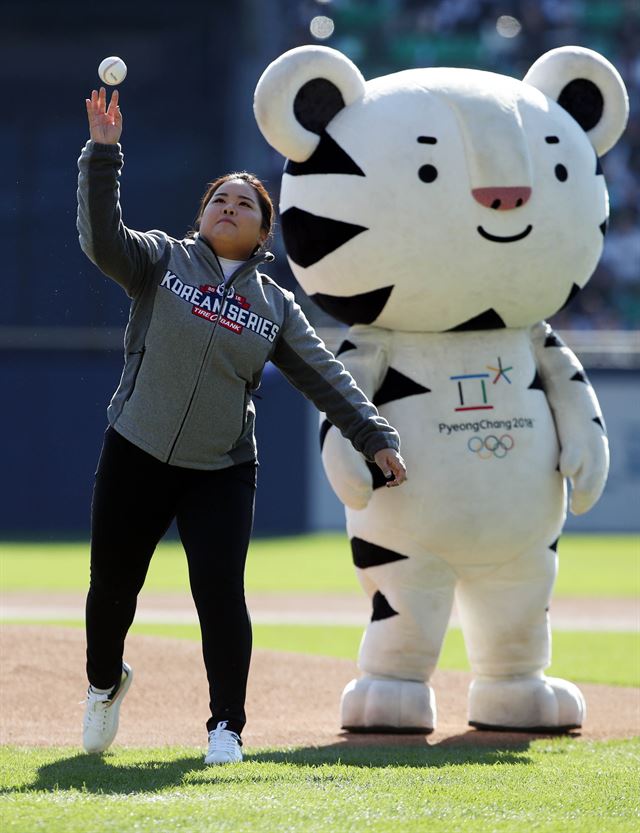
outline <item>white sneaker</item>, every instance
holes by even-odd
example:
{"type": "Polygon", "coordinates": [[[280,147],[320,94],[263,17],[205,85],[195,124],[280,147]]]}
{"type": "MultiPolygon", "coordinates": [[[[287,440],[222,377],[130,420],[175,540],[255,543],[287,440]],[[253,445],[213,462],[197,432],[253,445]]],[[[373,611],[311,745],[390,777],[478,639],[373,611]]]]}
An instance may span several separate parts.
{"type": "Polygon", "coordinates": [[[237,763],[243,760],[242,750],[241,749],[242,743],[240,738],[236,733],[226,729],[227,721],[220,721],[215,730],[209,731],[209,744],[208,751],[204,759],[205,764],[214,764],[237,763]]]}
{"type": "Polygon", "coordinates": [[[118,685],[111,693],[97,693],[93,691],[91,685],[88,689],[83,724],[83,747],[86,753],[97,753],[105,751],[111,744],[115,738],[118,729],[120,705],[131,684],[133,675],[131,667],[123,662],[122,676],[118,685]]]}

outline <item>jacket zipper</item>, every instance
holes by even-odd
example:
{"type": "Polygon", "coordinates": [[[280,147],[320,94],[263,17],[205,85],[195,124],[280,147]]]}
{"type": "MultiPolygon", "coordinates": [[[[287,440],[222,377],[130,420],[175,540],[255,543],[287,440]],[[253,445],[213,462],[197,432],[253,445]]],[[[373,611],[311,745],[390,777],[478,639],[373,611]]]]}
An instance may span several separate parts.
{"type": "MultiPolygon", "coordinates": [[[[224,283],[224,275],[222,280],[223,292],[219,314],[214,323],[210,337],[189,401],[179,428],[168,455],[167,463],[170,463],[172,457],[176,446],[188,417],[192,405],[206,364],[208,355],[215,336],[228,290],[238,277],[247,269],[248,263],[246,263],[229,277],[228,283],[224,283]]],[[[220,265],[217,257],[214,252],[218,265],[220,265]]],[[[258,267],[256,263],[254,268],[258,267]]]]}

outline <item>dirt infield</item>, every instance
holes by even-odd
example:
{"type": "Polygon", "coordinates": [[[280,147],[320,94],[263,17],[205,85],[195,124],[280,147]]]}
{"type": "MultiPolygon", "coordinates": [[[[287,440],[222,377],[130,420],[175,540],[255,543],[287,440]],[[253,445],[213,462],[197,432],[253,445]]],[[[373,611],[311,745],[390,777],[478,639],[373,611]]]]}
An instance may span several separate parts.
{"type": "MultiPolygon", "coordinates": [[[[248,723],[243,737],[248,747],[260,747],[365,745],[370,743],[425,745],[464,743],[504,746],[541,736],[471,731],[466,722],[466,691],[471,678],[466,672],[439,671],[432,680],[438,697],[439,727],[430,737],[391,735],[350,735],[340,731],[338,709],[342,687],[358,673],[352,661],[259,650],[253,657],[247,704],[248,723]]],[[[0,656],[2,667],[0,687],[0,743],[28,746],[79,745],[84,693],[84,634],[81,629],[31,625],[1,625],[0,630],[0,656]]],[[[208,714],[206,679],[199,645],[191,641],[132,635],[127,640],[127,657],[136,675],[121,716],[118,745],[150,747],[172,745],[203,746],[206,739],[204,723],[208,714]]],[[[588,718],[579,736],[590,739],[625,738],[640,735],[640,690],[584,684],[580,686],[588,702],[588,718]]]]}

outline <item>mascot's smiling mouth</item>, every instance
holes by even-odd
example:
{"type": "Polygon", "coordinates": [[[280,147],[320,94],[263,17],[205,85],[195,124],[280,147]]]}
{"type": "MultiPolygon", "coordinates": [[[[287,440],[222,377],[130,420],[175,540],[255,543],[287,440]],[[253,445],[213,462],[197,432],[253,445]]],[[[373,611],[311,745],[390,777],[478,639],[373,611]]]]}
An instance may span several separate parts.
{"type": "Polygon", "coordinates": [[[482,226],[478,226],[477,229],[481,236],[490,241],[504,243],[515,242],[523,239],[532,231],[532,225],[528,225],[524,231],[516,235],[510,236],[496,236],[484,230],[482,226]]]}

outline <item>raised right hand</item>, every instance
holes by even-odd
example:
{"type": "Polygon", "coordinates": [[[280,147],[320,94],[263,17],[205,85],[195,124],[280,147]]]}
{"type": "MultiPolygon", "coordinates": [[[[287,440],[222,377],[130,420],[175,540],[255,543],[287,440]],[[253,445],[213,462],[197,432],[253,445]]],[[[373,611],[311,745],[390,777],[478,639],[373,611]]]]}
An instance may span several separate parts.
{"type": "Polygon", "coordinates": [[[86,99],[86,104],[91,140],[103,144],[118,144],[122,131],[122,115],[118,104],[119,94],[117,89],[113,91],[108,109],[106,105],[106,89],[102,86],[99,91],[92,90],[91,99],[86,99]]]}

